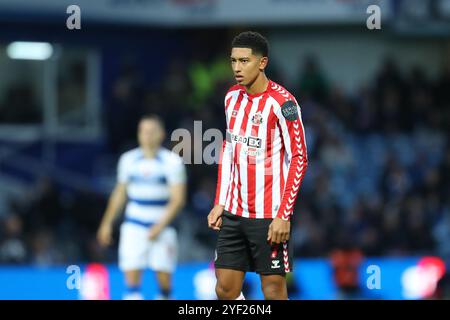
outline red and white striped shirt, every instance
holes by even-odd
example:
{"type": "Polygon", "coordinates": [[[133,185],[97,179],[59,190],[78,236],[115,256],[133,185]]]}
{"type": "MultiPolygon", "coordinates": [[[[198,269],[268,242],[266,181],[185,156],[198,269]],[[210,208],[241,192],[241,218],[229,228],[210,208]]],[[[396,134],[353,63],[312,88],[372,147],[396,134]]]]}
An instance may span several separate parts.
{"type": "Polygon", "coordinates": [[[215,204],[223,205],[229,213],[248,218],[273,218],[278,217],[286,220],[290,219],[298,192],[307,167],[307,152],[304,129],[301,119],[301,111],[293,95],[273,81],[270,81],[265,92],[253,95],[248,94],[243,86],[237,85],[230,88],[225,97],[225,110],[227,127],[226,138],[223,142],[219,165],[215,204]]]}

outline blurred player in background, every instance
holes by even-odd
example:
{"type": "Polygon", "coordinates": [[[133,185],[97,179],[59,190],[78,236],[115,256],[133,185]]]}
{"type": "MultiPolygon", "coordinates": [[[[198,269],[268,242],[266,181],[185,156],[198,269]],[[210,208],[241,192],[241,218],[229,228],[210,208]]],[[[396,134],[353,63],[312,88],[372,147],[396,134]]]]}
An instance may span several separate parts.
{"type": "Polygon", "coordinates": [[[307,153],[303,126],[299,107],[294,97],[284,88],[267,78],[264,71],[268,63],[268,42],[261,34],[254,32],[243,32],[233,39],[231,53],[231,63],[237,84],[231,87],[225,97],[225,108],[227,131],[220,160],[215,205],[208,216],[208,227],[219,231],[216,249],[215,265],[217,281],[216,292],[219,299],[243,299],[242,288],[245,272],[252,271],[259,273],[265,299],[287,299],[286,273],[292,271],[292,247],[289,243],[291,228],[290,222],[296,197],[307,166],[307,153]]]}
{"type": "Polygon", "coordinates": [[[124,299],[144,299],[141,292],[142,274],[144,269],[149,268],[156,272],[160,291],[159,299],[169,299],[171,295],[171,277],[177,263],[177,236],[176,231],[170,224],[185,204],[186,192],[186,179],[185,168],[181,157],[161,146],[165,136],[164,124],[157,116],[144,116],[139,122],[138,131],[139,147],[124,153],[120,158],[118,166],[118,181],[111,195],[103,218],[97,234],[100,244],[106,246],[112,243],[112,235],[113,223],[126,202],[125,218],[120,230],[119,251],[119,267],[125,274],[127,291],[124,295],[124,299]]]}

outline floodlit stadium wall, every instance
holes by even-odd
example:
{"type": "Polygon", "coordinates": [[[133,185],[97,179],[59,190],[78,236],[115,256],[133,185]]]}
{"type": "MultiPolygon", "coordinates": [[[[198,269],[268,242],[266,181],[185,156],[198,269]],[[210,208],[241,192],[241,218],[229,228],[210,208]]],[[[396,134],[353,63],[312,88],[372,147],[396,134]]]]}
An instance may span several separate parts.
{"type": "Polygon", "coordinates": [[[421,67],[428,77],[436,78],[448,56],[448,50],[444,50],[446,43],[439,39],[423,38],[392,37],[385,34],[370,33],[366,30],[359,30],[355,29],[326,31],[303,28],[298,28],[293,30],[272,30],[269,35],[271,43],[271,62],[279,67],[287,81],[287,85],[295,85],[299,74],[303,72],[302,62],[309,56],[313,56],[318,62],[322,70],[326,73],[328,80],[339,85],[343,89],[349,93],[356,92],[363,86],[369,86],[374,76],[381,67],[386,57],[391,57],[405,73],[413,67],[421,67]]]}

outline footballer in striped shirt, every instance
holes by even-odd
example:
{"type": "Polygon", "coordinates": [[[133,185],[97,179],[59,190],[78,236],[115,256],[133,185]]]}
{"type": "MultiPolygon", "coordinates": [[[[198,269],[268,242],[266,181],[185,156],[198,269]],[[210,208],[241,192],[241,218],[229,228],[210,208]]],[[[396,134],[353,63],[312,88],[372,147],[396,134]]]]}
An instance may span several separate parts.
{"type": "Polygon", "coordinates": [[[228,90],[225,97],[226,138],[223,144],[219,165],[215,204],[208,217],[208,227],[219,231],[215,255],[215,264],[217,281],[216,292],[219,299],[235,299],[243,297],[241,291],[245,273],[250,271],[259,273],[265,299],[287,299],[286,273],[292,271],[292,247],[289,243],[291,232],[291,220],[297,195],[307,167],[307,150],[300,108],[294,96],[281,86],[268,78],[264,71],[268,63],[268,41],[258,32],[247,31],[236,36],[232,42],[231,55],[231,65],[237,83],[228,90]]]}

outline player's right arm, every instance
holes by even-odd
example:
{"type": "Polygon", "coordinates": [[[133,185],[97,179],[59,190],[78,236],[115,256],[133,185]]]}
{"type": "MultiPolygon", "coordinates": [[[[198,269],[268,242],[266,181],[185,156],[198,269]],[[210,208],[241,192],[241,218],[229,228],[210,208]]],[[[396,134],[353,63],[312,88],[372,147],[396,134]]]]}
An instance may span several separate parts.
{"type": "Polygon", "coordinates": [[[117,173],[117,181],[116,185],[109,198],[108,202],[107,207],[103,216],[99,229],[97,233],[97,238],[101,246],[105,246],[110,245],[112,241],[112,233],[113,225],[114,221],[120,213],[127,200],[127,185],[129,181],[130,176],[129,169],[131,166],[128,156],[122,155],[119,160],[118,164],[117,173]]]}
{"type": "Polygon", "coordinates": [[[115,187],[109,198],[107,207],[102,219],[100,226],[97,233],[97,239],[102,246],[107,246],[111,244],[112,240],[112,232],[114,220],[115,220],[121,211],[127,199],[126,184],[118,182],[115,187]]]}
{"type": "MultiPolygon", "coordinates": [[[[215,230],[219,230],[222,222],[221,216],[225,207],[225,204],[227,200],[227,195],[231,181],[231,173],[233,153],[232,146],[231,138],[227,131],[226,137],[222,144],[222,148],[219,161],[218,168],[218,177],[216,189],[216,195],[213,208],[210,212],[207,218],[209,227],[215,230]]],[[[226,96],[225,101],[227,101],[228,96],[226,96]]],[[[226,102],[225,104],[225,109],[226,111],[226,102]]],[[[225,111],[226,116],[227,116],[227,112],[225,111]]],[[[228,118],[227,123],[228,125],[228,118]]]]}
{"type": "Polygon", "coordinates": [[[218,174],[218,178],[216,190],[216,196],[213,209],[210,212],[208,216],[208,227],[214,230],[219,230],[222,222],[221,214],[222,216],[225,205],[227,196],[227,192],[229,188],[231,172],[232,147],[230,142],[225,139],[222,146],[222,150],[219,162],[218,174]]]}

